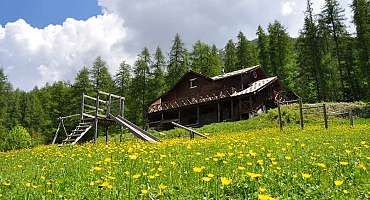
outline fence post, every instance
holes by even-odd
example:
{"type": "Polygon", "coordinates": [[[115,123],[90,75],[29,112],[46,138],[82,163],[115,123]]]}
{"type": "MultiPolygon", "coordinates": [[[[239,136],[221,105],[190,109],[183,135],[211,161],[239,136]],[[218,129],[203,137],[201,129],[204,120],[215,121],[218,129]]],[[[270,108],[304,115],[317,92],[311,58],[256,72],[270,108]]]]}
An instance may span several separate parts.
{"type": "Polygon", "coordinates": [[[278,101],[278,112],[279,126],[281,131],[283,128],[282,119],[281,112],[281,108],[280,101],[278,101]]]}
{"type": "Polygon", "coordinates": [[[98,119],[99,103],[99,91],[97,91],[96,100],[96,104],[95,117],[94,125],[95,127],[94,140],[95,144],[97,142],[98,130],[98,119]]]}
{"type": "Polygon", "coordinates": [[[81,108],[81,115],[80,117],[81,123],[84,119],[84,114],[83,116],[84,110],[84,97],[85,97],[84,93],[82,93],[82,97],[81,108]]]}
{"type": "Polygon", "coordinates": [[[325,126],[325,128],[328,129],[328,121],[326,108],[326,104],[324,102],[323,107],[323,111],[325,126]]]}
{"type": "Polygon", "coordinates": [[[109,127],[108,124],[106,124],[105,129],[105,139],[106,145],[108,142],[108,131],[109,127]]]}
{"type": "Polygon", "coordinates": [[[349,114],[350,126],[352,129],[354,124],[353,117],[353,111],[351,110],[350,109],[349,114]]]}
{"type": "Polygon", "coordinates": [[[105,102],[107,102],[106,105],[107,103],[106,107],[107,107],[106,113],[106,117],[108,117],[111,112],[111,106],[112,98],[111,94],[109,94],[108,99],[109,100],[105,102]]]}
{"type": "Polygon", "coordinates": [[[300,119],[300,123],[301,129],[304,129],[304,123],[303,108],[302,100],[300,97],[299,101],[299,105],[300,119]]]}

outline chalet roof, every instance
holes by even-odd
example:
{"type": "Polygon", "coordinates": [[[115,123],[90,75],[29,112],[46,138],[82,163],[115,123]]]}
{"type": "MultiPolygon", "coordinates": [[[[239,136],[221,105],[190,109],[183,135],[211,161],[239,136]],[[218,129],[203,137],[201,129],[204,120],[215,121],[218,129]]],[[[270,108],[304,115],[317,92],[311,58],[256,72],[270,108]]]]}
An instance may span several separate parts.
{"type": "Polygon", "coordinates": [[[226,78],[233,76],[239,75],[245,73],[246,73],[260,67],[259,65],[251,67],[250,67],[235,71],[223,74],[224,75],[220,75],[212,77],[210,78],[213,80],[218,80],[226,78]]]}
{"type": "Polygon", "coordinates": [[[275,75],[275,77],[265,78],[267,79],[262,79],[252,83],[249,87],[243,90],[238,92],[235,92],[230,96],[234,97],[243,95],[251,93],[256,92],[264,88],[268,85],[278,79],[277,78],[275,75]]]}

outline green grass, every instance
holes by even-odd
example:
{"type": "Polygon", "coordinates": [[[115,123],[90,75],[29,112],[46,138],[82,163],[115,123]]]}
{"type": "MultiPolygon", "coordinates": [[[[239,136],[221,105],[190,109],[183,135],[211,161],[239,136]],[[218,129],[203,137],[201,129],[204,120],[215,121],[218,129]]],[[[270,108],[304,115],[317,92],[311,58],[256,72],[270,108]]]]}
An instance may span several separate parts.
{"type": "MultiPolygon", "coordinates": [[[[293,119],[286,125],[281,133],[272,114],[266,114],[253,120],[208,125],[198,130],[209,135],[209,139],[168,138],[159,144],[151,144],[133,140],[122,143],[111,142],[107,145],[102,141],[96,145],[91,143],[73,146],[41,146],[31,149],[0,153],[0,199],[259,199],[370,199],[370,148],[370,124],[368,119],[355,119],[355,128],[350,128],[347,120],[335,118],[330,121],[328,130],[324,129],[322,124],[308,121],[303,131],[293,119]]],[[[171,131],[164,133],[169,137],[177,137],[178,131],[171,131]]]]}

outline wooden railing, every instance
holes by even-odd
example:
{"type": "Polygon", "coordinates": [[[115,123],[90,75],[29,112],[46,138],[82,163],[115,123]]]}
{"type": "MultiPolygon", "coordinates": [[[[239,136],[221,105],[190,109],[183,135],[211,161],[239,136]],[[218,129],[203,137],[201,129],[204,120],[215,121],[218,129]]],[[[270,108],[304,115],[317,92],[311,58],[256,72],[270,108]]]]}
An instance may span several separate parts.
{"type": "Polygon", "coordinates": [[[200,95],[195,97],[183,98],[179,98],[175,100],[168,102],[164,102],[160,104],[154,104],[149,107],[148,112],[151,113],[157,112],[165,110],[173,109],[186,106],[213,101],[229,97],[235,92],[235,88],[227,88],[229,89],[225,89],[210,94],[204,95],[200,95]]]}

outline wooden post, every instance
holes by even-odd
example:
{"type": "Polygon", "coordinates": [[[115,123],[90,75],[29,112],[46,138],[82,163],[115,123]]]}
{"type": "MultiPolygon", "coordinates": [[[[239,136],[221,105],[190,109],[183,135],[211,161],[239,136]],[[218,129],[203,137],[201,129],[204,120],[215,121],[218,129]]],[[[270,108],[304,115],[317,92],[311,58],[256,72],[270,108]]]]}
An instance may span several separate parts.
{"type": "Polygon", "coordinates": [[[58,120],[59,122],[58,127],[53,139],[52,144],[55,144],[56,140],[57,139],[61,124],[61,120],[59,117],[58,120]]]}
{"type": "Polygon", "coordinates": [[[84,114],[83,116],[84,110],[84,97],[85,97],[84,93],[82,93],[82,97],[81,108],[81,112],[80,119],[82,123],[84,119],[84,114]]]}
{"type": "Polygon", "coordinates": [[[353,121],[354,123],[353,118],[353,111],[351,110],[350,109],[349,114],[350,126],[352,129],[354,124],[353,121]]]}
{"type": "Polygon", "coordinates": [[[122,117],[124,117],[125,107],[125,98],[123,98],[122,101],[122,108],[121,113],[122,111],[121,115],[122,113],[122,117]]]}
{"type": "Polygon", "coordinates": [[[304,129],[304,125],[303,110],[303,105],[301,97],[299,100],[299,105],[300,119],[300,123],[301,129],[304,129]]]}
{"type": "Polygon", "coordinates": [[[282,120],[281,109],[280,101],[278,101],[278,117],[280,130],[284,129],[283,128],[282,120]]]}
{"type": "Polygon", "coordinates": [[[230,119],[233,120],[234,116],[234,112],[233,99],[231,99],[231,106],[230,115],[230,119]]]}
{"type": "Polygon", "coordinates": [[[328,129],[328,121],[326,108],[326,104],[323,104],[323,111],[325,126],[325,128],[328,129]]]}
{"type": "Polygon", "coordinates": [[[68,134],[64,124],[64,120],[65,119],[61,118],[61,126],[62,126],[66,136],[68,136],[68,134]]]}
{"type": "Polygon", "coordinates": [[[178,123],[181,124],[181,110],[179,108],[178,113],[178,123]]]}
{"type": "Polygon", "coordinates": [[[220,108],[220,104],[218,101],[217,106],[217,122],[220,122],[221,118],[220,108]]]}
{"type": "Polygon", "coordinates": [[[241,112],[242,106],[242,102],[240,97],[239,99],[239,120],[241,120],[242,116],[241,118],[242,113],[241,115],[242,110],[241,112]]]}
{"type": "Polygon", "coordinates": [[[95,130],[94,137],[94,142],[97,142],[98,132],[98,119],[99,103],[99,91],[97,91],[96,100],[96,106],[95,117],[94,124],[95,122],[94,126],[95,130]]]}
{"type": "Polygon", "coordinates": [[[197,125],[201,124],[200,123],[200,109],[198,105],[197,107],[197,125]]]}
{"type": "MultiPolygon", "coordinates": [[[[120,114],[123,118],[124,117],[123,114],[123,98],[119,98],[119,116],[120,114]]],[[[123,130],[124,130],[122,126],[119,128],[121,129],[120,138],[120,142],[122,142],[122,140],[123,130]]]]}
{"type": "Polygon", "coordinates": [[[106,145],[108,142],[108,131],[109,127],[107,124],[105,127],[105,139],[106,145]]]}
{"type": "Polygon", "coordinates": [[[107,106],[106,104],[107,109],[106,112],[106,117],[108,117],[111,112],[111,106],[112,98],[111,94],[109,94],[108,99],[106,102],[107,106]]]}

